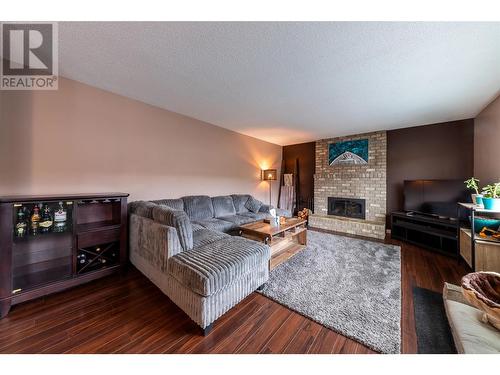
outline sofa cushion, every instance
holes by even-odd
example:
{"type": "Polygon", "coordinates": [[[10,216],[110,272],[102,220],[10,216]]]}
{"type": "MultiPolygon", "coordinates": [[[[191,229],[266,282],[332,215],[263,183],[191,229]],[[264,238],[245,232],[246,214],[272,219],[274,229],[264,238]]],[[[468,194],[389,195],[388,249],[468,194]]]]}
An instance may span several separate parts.
{"type": "Polygon", "coordinates": [[[236,211],[237,215],[243,212],[249,212],[249,211],[245,206],[245,204],[250,197],[250,195],[244,194],[233,194],[232,196],[231,194],[236,211]]]}
{"type": "Polygon", "coordinates": [[[269,219],[271,216],[268,214],[260,212],[256,213],[251,212],[247,212],[245,213],[241,213],[240,216],[243,216],[248,218],[252,220],[253,221],[261,220],[265,219],[269,219]]]}
{"type": "Polygon", "coordinates": [[[217,241],[198,248],[180,253],[169,259],[167,268],[169,274],[187,288],[202,296],[211,296],[246,274],[268,262],[270,255],[269,247],[265,244],[240,237],[228,236],[217,241]]]}
{"type": "Polygon", "coordinates": [[[245,216],[241,215],[229,215],[231,216],[226,216],[219,218],[222,220],[228,221],[238,226],[255,221],[252,217],[245,216]]]}
{"type": "Polygon", "coordinates": [[[483,312],[471,306],[452,300],[446,300],[445,303],[446,312],[457,350],[459,353],[474,354],[500,354],[500,331],[496,330],[493,326],[487,323],[483,323],[481,320],[483,312]]]}
{"type": "Polygon", "coordinates": [[[178,210],[184,210],[184,204],[182,199],[162,199],[160,200],[154,200],[150,202],[152,202],[161,205],[167,206],[173,209],[178,210]]]}
{"type": "Polygon", "coordinates": [[[214,242],[229,236],[229,235],[224,233],[203,228],[199,230],[193,232],[193,248],[197,248],[214,242]]]}
{"type": "Polygon", "coordinates": [[[208,196],[187,196],[182,198],[184,205],[184,209],[192,221],[209,219],[214,217],[213,207],[211,198],[208,196]]]}
{"type": "Polygon", "coordinates": [[[206,229],[206,228],[199,224],[191,222],[193,223],[191,223],[192,225],[193,233],[199,230],[203,230],[206,229]]]}
{"type": "Polygon", "coordinates": [[[198,224],[208,229],[222,232],[226,232],[237,227],[236,226],[235,224],[227,221],[216,218],[209,218],[211,219],[202,220],[198,220],[193,223],[198,224]]]}
{"type": "Polygon", "coordinates": [[[270,213],[270,209],[274,207],[273,206],[268,204],[262,204],[259,210],[259,212],[264,213],[268,213],[268,214],[270,213]]]}
{"type": "Polygon", "coordinates": [[[212,202],[214,210],[214,217],[219,218],[225,216],[234,215],[236,214],[236,210],[234,206],[232,196],[218,196],[212,198],[212,202]]]}
{"type": "Polygon", "coordinates": [[[259,212],[260,209],[263,203],[253,197],[250,197],[245,204],[245,207],[250,211],[255,213],[259,212]]]}
{"type": "Polygon", "coordinates": [[[178,210],[173,210],[166,206],[156,205],[152,211],[153,219],[157,222],[176,228],[180,243],[184,250],[189,250],[193,248],[193,231],[192,227],[191,222],[187,215],[184,211],[178,210]]]}

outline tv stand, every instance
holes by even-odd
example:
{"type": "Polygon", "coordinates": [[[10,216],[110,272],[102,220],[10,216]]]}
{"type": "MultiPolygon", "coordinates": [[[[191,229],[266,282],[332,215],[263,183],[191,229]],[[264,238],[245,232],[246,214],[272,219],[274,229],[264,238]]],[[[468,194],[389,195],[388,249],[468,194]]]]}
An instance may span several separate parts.
{"type": "Polygon", "coordinates": [[[392,238],[403,241],[452,257],[458,257],[459,229],[459,220],[451,218],[440,218],[435,215],[424,214],[416,212],[395,212],[391,214],[391,221],[392,227],[391,234],[392,238]]]}

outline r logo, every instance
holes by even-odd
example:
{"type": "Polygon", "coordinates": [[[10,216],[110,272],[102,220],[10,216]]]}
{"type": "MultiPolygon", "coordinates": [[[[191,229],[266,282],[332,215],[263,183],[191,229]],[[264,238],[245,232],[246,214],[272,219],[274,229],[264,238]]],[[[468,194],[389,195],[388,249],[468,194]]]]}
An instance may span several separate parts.
{"type": "Polygon", "coordinates": [[[53,48],[52,33],[52,24],[3,24],[3,75],[52,75],[52,52],[53,48]]]}

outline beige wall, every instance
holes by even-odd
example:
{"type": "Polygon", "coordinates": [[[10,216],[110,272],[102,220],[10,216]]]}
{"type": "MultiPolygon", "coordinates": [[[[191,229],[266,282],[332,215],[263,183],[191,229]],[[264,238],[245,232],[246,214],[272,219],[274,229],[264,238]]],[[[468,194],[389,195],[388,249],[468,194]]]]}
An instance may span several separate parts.
{"type": "MultiPolygon", "coordinates": [[[[260,168],[280,168],[282,147],[246,136],[200,121],[66,79],[60,79],[58,91],[0,92],[0,195],[122,191],[131,193],[131,200],[176,197],[192,194],[213,195],[235,193],[250,193],[268,203],[268,184],[260,180],[260,168]]],[[[273,182],[273,205],[276,201],[278,184],[273,182]]]]}
{"type": "Polygon", "coordinates": [[[500,95],[491,103],[475,118],[474,151],[474,175],[481,180],[481,185],[485,185],[494,182],[500,181],[500,95]]]}

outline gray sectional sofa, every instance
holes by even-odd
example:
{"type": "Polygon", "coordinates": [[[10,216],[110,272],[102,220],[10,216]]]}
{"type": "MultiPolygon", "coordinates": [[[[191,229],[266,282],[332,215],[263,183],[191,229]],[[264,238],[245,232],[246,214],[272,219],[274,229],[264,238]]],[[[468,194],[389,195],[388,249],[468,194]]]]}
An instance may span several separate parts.
{"type": "MultiPolygon", "coordinates": [[[[215,320],[267,281],[269,276],[268,265],[270,257],[269,247],[262,243],[236,236],[239,225],[263,219],[269,216],[270,207],[248,195],[214,196],[188,196],[177,199],[168,199],[152,201],[137,201],[129,204],[129,249],[131,262],[156,285],[194,321],[207,333],[215,320]]],[[[280,215],[290,216],[281,210],[280,215]]]]}

